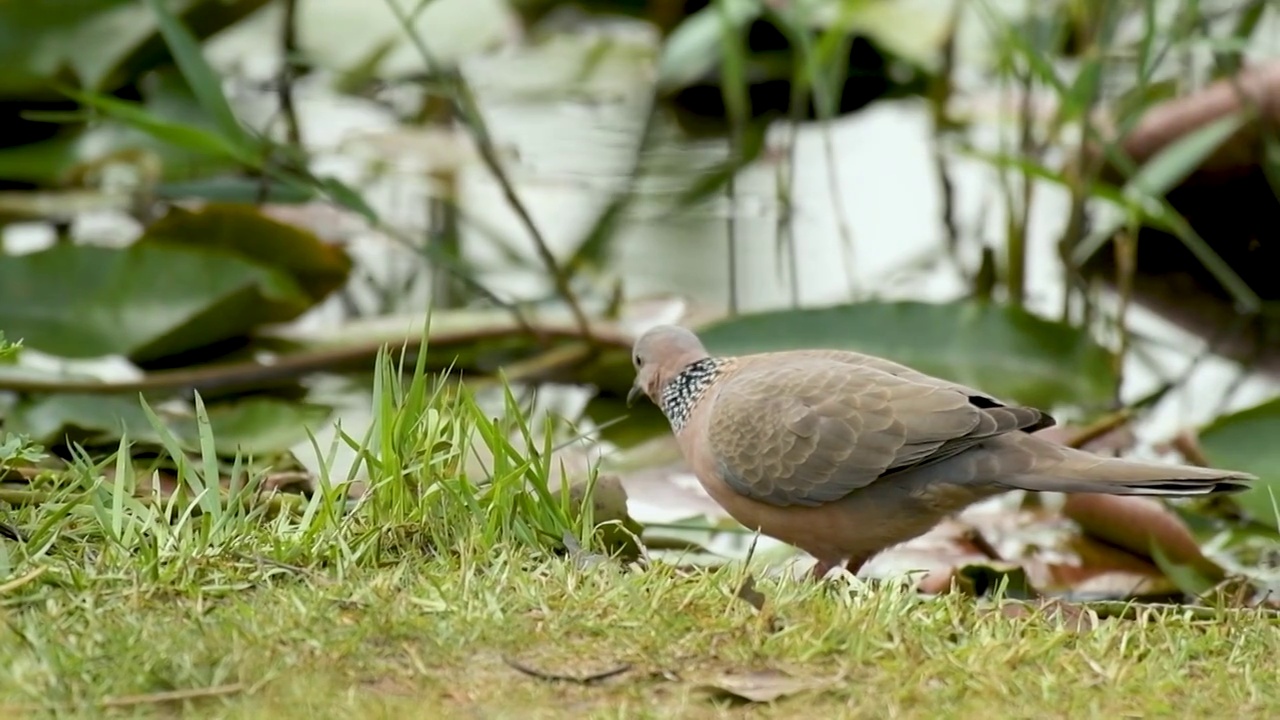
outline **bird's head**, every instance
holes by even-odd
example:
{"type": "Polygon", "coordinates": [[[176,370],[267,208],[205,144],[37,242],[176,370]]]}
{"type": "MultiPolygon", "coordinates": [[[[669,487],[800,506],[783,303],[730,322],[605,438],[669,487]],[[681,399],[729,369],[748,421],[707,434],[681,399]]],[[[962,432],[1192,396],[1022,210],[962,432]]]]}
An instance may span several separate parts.
{"type": "Polygon", "coordinates": [[[640,395],[645,394],[654,404],[659,404],[662,391],[668,381],[691,363],[704,359],[709,355],[698,337],[692,332],[682,327],[671,325],[659,325],[643,333],[633,345],[632,361],[636,371],[636,377],[627,396],[627,403],[630,407],[640,395]]]}

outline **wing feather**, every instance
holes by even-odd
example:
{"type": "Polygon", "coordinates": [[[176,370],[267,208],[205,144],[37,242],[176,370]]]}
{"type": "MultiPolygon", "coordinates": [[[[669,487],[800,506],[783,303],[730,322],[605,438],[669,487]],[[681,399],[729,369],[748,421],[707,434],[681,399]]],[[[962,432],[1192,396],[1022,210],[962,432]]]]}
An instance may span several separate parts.
{"type": "Polygon", "coordinates": [[[739,365],[734,374],[721,380],[707,410],[706,442],[725,483],[741,494],[776,505],[817,505],[839,499],[875,481],[954,456],[990,437],[1052,424],[1052,417],[1033,408],[1003,405],[984,395],[975,396],[966,388],[912,371],[896,374],[869,363],[849,363],[820,353],[739,365]]]}

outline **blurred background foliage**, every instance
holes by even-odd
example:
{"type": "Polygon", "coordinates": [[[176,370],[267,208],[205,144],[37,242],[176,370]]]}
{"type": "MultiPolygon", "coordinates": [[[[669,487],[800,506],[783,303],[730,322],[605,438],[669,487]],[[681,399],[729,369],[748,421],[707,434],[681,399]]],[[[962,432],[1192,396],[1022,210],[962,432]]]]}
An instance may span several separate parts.
{"type": "MultiPolygon", "coordinates": [[[[146,397],[188,451],[198,447],[192,392],[204,398],[222,460],[246,454],[265,469],[317,472],[311,437],[334,438],[333,420],[360,424],[377,349],[386,342],[425,355],[427,366],[484,384],[500,373],[535,400],[552,428],[584,467],[599,459],[630,470],[665,463],[663,418],[650,406],[624,411],[630,339],[649,322],[678,320],[701,328],[712,351],[735,353],[820,345],[865,350],[1058,413],[1071,441],[1105,451],[1171,452],[1172,459],[1228,466],[1261,474],[1259,489],[1222,503],[1178,506],[1196,538],[1255,570],[1274,562],[1280,470],[1274,450],[1280,250],[1276,121],[1280,116],[1280,10],[1263,0],[615,0],[81,0],[0,3],[0,226],[0,331],[23,350],[0,370],[1,484],[11,489],[83,452],[113,451],[126,432],[140,457],[165,462],[138,396],[146,397]]],[[[668,535],[706,539],[708,531],[680,523],[668,535]]],[[[1129,546],[1176,578],[1166,556],[1129,546]]]]}

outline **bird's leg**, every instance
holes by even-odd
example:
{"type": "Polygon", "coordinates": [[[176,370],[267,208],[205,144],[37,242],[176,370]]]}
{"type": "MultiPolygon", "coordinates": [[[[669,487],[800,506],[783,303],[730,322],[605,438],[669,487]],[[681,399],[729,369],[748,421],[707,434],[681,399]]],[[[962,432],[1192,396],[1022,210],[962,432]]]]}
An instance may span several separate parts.
{"type": "Polygon", "coordinates": [[[812,580],[821,582],[826,575],[838,563],[823,559],[819,559],[812,569],[812,580]]]}
{"type": "MultiPolygon", "coordinates": [[[[812,569],[812,579],[816,581],[822,581],[830,570],[840,564],[840,562],[823,559],[819,559],[812,569]]],[[[851,558],[844,564],[845,569],[852,575],[856,576],[864,564],[870,559],[871,555],[864,555],[851,558]]]]}
{"type": "Polygon", "coordinates": [[[870,559],[871,555],[865,555],[854,557],[849,559],[845,565],[845,569],[852,575],[856,576],[860,570],[866,563],[870,559]]]}

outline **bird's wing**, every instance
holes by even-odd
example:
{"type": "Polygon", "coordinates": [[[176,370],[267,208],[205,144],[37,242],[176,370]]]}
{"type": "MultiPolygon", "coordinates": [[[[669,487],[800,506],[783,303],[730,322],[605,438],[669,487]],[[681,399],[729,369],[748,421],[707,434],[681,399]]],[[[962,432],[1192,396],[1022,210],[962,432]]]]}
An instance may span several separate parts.
{"type": "Polygon", "coordinates": [[[828,358],[798,355],[777,361],[741,364],[733,374],[720,380],[703,417],[705,441],[722,479],[738,493],[775,505],[817,505],[842,498],[854,490],[893,474],[950,458],[982,440],[1042,423],[1044,414],[1033,408],[999,405],[985,397],[972,397],[949,383],[932,381],[928,376],[903,377],[868,366],[857,366],[828,358]]]}
{"type": "MultiPolygon", "coordinates": [[[[813,350],[805,352],[816,356],[851,365],[873,368],[904,379],[952,388],[967,395],[981,407],[993,407],[1006,405],[1003,401],[981,390],[948,380],[929,375],[912,368],[884,358],[848,350],[813,350]]],[[[1056,425],[1056,420],[1050,414],[1041,411],[1040,420],[1033,425],[1020,429],[1025,432],[1035,432],[1056,425]]]]}

